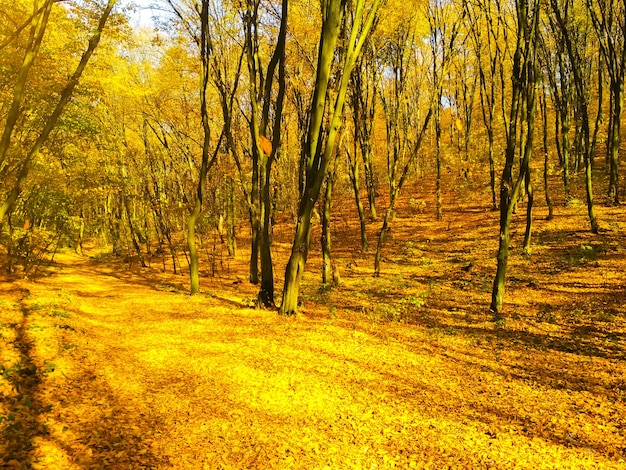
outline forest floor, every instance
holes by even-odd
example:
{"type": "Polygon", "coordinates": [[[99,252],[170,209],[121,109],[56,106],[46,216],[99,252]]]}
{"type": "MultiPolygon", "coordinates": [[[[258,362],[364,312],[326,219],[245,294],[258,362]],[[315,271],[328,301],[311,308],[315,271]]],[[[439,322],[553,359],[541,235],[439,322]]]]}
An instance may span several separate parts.
{"type": "MultiPolygon", "coordinates": [[[[503,318],[496,321],[488,310],[495,260],[497,213],[454,192],[448,196],[442,222],[435,222],[431,188],[416,188],[402,200],[385,246],[381,277],[373,278],[373,253],[361,254],[352,200],[336,204],[334,228],[335,261],[341,272],[341,286],[330,290],[319,289],[319,249],[312,251],[301,292],[303,305],[297,317],[282,317],[273,310],[252,308],[256,288],[247,283],[245,248],[232,260],[222,259],[215,276],[202,277],[203,294],[190,298],[187,294],[187,277],[163,272],[155,259],[150,269],[126,264],[93,247],[82,257],[65,250],[33,280],[1,279],[0,297],[0,468],[67,469],[239,469],[450,468],[539,469],[626,468],[626,210],[622,207],[597,207],[602,233],[589,233],[583,204],[557,205],[554,220],[545,221],[545,208],[538,202],[532,255],[522,255],[523,205],[517,214],[503,318]]],[[[276,227],[274,253],[278,281],[286,263],[292,227],[284,222],[276,227]]],[[[378,222],[370,224],[370,243],[374,245],[378,222]]]]}

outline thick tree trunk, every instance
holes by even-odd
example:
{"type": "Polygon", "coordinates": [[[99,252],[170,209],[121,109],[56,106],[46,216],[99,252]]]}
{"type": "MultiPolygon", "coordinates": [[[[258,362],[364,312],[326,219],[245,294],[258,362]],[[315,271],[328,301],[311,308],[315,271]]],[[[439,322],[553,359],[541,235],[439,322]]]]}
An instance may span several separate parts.
{"type": "Polygon", "coordinates": [[[299,210],[295,236],[290,257],[285,272],[285,283],[280,311],[282,314],[291,315],[297,313],[299,291],[302,278],[308,256],[310,237],[311,219],[313,208],[313,204],[307,201],[299,210]]]}

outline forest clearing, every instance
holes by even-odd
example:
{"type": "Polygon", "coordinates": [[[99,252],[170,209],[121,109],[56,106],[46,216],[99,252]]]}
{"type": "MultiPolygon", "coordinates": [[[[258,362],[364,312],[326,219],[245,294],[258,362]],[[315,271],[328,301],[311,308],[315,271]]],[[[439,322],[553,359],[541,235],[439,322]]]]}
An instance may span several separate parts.
{"type": "MultiPolygon", "coordinates": [[[[319,289],[319,248],[311,254],[311,267],[303,282],[303,306],[298,317],[278,316],[275,310],[250,308],[255,299],[255,286],[239,281],[246,273],[245,250],[213,277],[203,272],[206,287],[200,295],[188,297],[187,277],[163,272],[157,260],[149,269],[115,260],[93,245],[80,257],[70,250],[57,253],[54,263],[43,267],[35,281],[0,282],[2,357],[2,447],[0,467],[58,469],[221,468],[495,468],[626,468],[626,293],[624,286],[626,215],[622,208],[598,207],[604,230],[598,236],[579,228],[584,225],[584,207],[559,207],[553,221],[545,221],[539,208],[532,256],[521,255],[519,246],[513,250],[506,318],[495,323],[488,307],[494,267],[495,214],[487,206],[463,203],[464,197],[452,197],[444,220],[437,223],[431,211],[412,210],[408,198],[402,201],[391,234],[380,278],[373,278],[372,256],[359,253],[356,221],[336,218],[335,255],[342,270],[341,285],[330,290],[319,289]]],[[[290,226],[278,224],[275,235],[276,265],[286,264],[290,226]]],[[[432,208],[431,187],[408,191],[432,208]]]]}
{"type": "Polygon", "coordinates": [[[479,469],[626,469],[626,232],[623,104],[626,78],[626,0],[0,0],[0,469],[479,469]]]}

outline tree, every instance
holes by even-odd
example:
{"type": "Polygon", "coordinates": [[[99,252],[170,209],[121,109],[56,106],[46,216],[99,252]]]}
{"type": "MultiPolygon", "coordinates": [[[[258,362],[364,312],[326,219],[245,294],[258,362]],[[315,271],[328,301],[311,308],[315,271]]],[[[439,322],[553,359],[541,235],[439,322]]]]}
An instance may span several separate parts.
{"type": "Polygon", "coordinates": [[[252,184],[253,244],[251,264],[251,271],[256,264],[255,244],[258,240],[261,264],[261,282],[258,300],[262,305],[269,306],[274,305],[274,280],[271,253],[271,173],[272,165],[280,148],[282,116],[285,93],[285,58],[288,10],[288,0],[282,0],[279,31],[275,47],[265,73],[263,72],[259,50],[259,0],[247,0],[244,18],[246,53],[248,65],[250,110],[249,122],[252,141],[251,149],[253,166],[252,176],[253,180],[252,184]],[[270,131],[270,114],[272,114],[271,141],[268,137],[270,131]],[[278,88],[275,99],[272,95],[276,82],[278,88]]]}
{"type": "Polygon", "coordinates": [[[539,2],[531,0],[515,0],[517,26],[515,40],[516,47],[513,59],[512,84],[505,159],[500,188],[500,216],[499,245],[497,255],[497,268],[493,286],[490,309],[498,316],[502,310],[511,235],[510,227],[514,208],[517,202],[521,186],[527,177],[533,144],[534,122],[536,111],[537,60],[538,29],[540,7],[539,2]],[[521,161],[517,178],[513,181],[513,167],[516,160],[518,145],[520,149],[521,161]]]}
{"type": "Polygon", "coordinates": [[[570,136],[573,113],[573,106],[574,92],[572,84],[572,65],[565,49],[565,42],[557,25],[550,25],[544,29],[545,33],[541,39],[542,64],[546,71],[545,77],[550,89],[550,96],[556,112],[555,127],[556,147],[562,170],[566,204],[571,198],[570,165],[571,157],[571,147],[570,136]],[[548,35],[552,36],[552,41],[548,43],[548,35]]]}
{"type": "Polygon", "coordinates": [[[298,205],[298,216],[291,254],[286,268],[283,294],[280,312],[284,314],[295,314],[297,310],[299,289],[307,258],[310,242],[311,216],[325,177],[330,159],[334,153],[339,135],[344,106],[350,75],[365,41],[372,28],[382,0],[374,0],[368,12],[365,8],[365,0],[356,0],[353,4],[354,11],[350,32],[346,32],[348,39],[343,45],[345,49],[341,57],[341,71],[336,80],[331,84],[332,69],[336,54],[336,45],[341,34],[347,4],[347,0],[323,0],[322,5],[322,28],[319,42],[315,86],[310,107],[306,142],[302,149],[303,160],[306,164],[306,175],[304,189],[298,205]],[[335,86],[329,90],[329,84],[335,86]],[[325,120],[326,112],[329,117],[325,120]]]}
{"type": "MultiPolygon", "coordinates": [[[[17,174],[4,202],[0,208],[0,221],[4,220],[8,213],[12,210],[27,179],[32,163],[47,140],[72,96],[75,89],[88,63],[101,40],[102,33],[117,0],[109,0],[100,14],[96,28],[89,40],[87,48],[83,53],[79,62],[66,85],[61,92],[58,100],[52,111],[46,119],[44,125],[37,138],[25,155],[19,161],[17,174]]],[[[42,10],[36,9],[31,25],[29,43],[13,94],[13,102],[9,111],[0,143],[0,176],[5,177],[8,166],[5,166],[7,152],[11,144],[11,137],[21,110],[20,105],[28,77],[28,72],[38,52],[47,25],[51,7],[54,2],[48,0],[42,10]]]]}
{"type": "Polygon", "coordinates": [[[551,0],[552,11],[556,24],[560,30],[571,65],[576,94],[576,102],[579,113],[582,130],[582,151],[585,168],[585,183],[588,214],[592,233],[598,233],[599,227],[595,216],[592,181],[592,159],[591,154],[592,148],[589,109],[589,85],[585,71],[591,64],[590,58],[584,56],[588,36],[584,34],[584,30],[581,25],[577,25],[571,18],[573,6],[570,0],[566,0],[564,5],[555,0],[551,0]]]}
{"type": "MultiPolygon", "coordinates": [[[[498,77],[503,68],[504,54],[502,43],[506,35],[505,31],[506,27],[501,15],[493,11],[494,1],[481,2],[474,8],[468,7],[469,20],[472,26],[470,31],[477,62],[480,87],[480,98],[483,121],[486,129],[488,141],[488,156],[492,209],[497,211],[498,205],[496,190],[496,176],[494,152],[495,136],[495,129],[498,77]]],[[[499,11],[500,3],[496,2],[495,6],[499,11]]],[[[504,94],[504,89],[499,91],[504,94]]]]}
{"type": "Polygon", "coordinates": [[[379,69],[376,65],[377,59],[372,41],[368,41],[365,45],[365,50],[360,56],[352,73],[349,93],[352,118],[353,141],[352,152],[347,142],[345,148],[348,163],[349,177],[352,184],[360,224],[361,240],[361,249],[364,253],[370,248],[367,239],[365,214],[360,197],[360,178],[358,153],[360,153],[364,169],[364,178],[372,221],[377,218],[376,203],[376,187],[374,173],[372,135],[375,121],[379,74],[379,69]]]}
{"type": "Polygon", "coordinates": [[[619,151],[621,136],[621,124],[624,89],[624,82],[626,78],[626,0],[586,0],[586,5],[590,15],[592,23],[599,40],[600,51],[604,59],[609,80],[611,99],[609,141],[609,188],[608,195],[614,204],[619,204],[619,151]]]}
{"type": "Polygon", "coordinates": [[[215,162],[217,155],[218,144],[214,153],[210,157],[210,144],[211,134],[209,122],[209,114],[207,102],[207,89],[209,82],[210,60],[213,52],[209,30],[209,0],[202,0],[198,13],[201,25],[199,37],[195,38],[200,51],[201,67],[200,104],[200,111],[202,122],[203,135],[202,148],[202,156],[195,200],[192,210],[187,219],[187,237],[190,259],[190,270],[191,296],[199,293],[199,262],[195,235],[196,225],[201,213],[206,182],[208,172],[215,162]]]}

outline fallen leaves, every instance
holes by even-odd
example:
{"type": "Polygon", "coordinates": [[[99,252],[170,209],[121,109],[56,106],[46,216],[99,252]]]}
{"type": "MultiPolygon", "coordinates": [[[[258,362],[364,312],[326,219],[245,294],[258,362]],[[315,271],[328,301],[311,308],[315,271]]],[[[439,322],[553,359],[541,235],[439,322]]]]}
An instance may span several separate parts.
{"type": "MultiPolygon", "coordinates": [[[[406,256],[373,284],[363,262],[344,274],[342,290],[319,293],[312,281],[308,288],[307,314],[291,320],[271,312],[233,306],[245,303],[230,291],[190,300],[187,296],[152,288],[150,283],[116,273],[115,267],[95,265],[67,253],[55,275],[28,286],[32,295],[14,294],[8,284],[0,284],[0,368],[1,466],[9,468],[75,469],[98,468],[282,469],[363,468],[622,468],[624,463],[626,421],[623,306],[611,305],[611,315],[583,310],[573,314],[566,301],[577,293],[572,287],[554,286],[550,308],[539,304],[533,289],[549,285],[549,278],[516,284],[517,305],[504,324],[495,326],[480,306],[486,294],[486,259],[451,259],[436,226],[424,225],[432,242],[420,252],[420,262],[411,266],[406,256]],[[461,291],[454,286],[461,277],[469,288],[461,291]],[[458,268],[470,261],[474,262],[469,273],[458,268]]],[[[472,253],[471,240],[455,242],[460,253],[472,253]]],[[[535,269],[531,263],[513,260],[516,269],[535,269]]],[[[581,271],[560,279],[580,283],[581,271]]],[[[238,295],[252,297],[251,288],[242,284],[238,295]]],[[[603,305],[604,300],[594,298],[579,305],[603,305]]],[[[547,248],[537,248],[532,257],[549,255],[547,248]]],[[[618,277],[604,274],[603,283],[618,282],[618,277]]],[[[227,278],[215,290],[233,287],[227,278]]],[[[406,234],[396,236],[394,243],[406,242],[406,234]]],[[[518,277],[533,280],[540,274],[532,273],[518,277]]],[[[161,284],[179,282],[162,278],[161,284]]]]}

